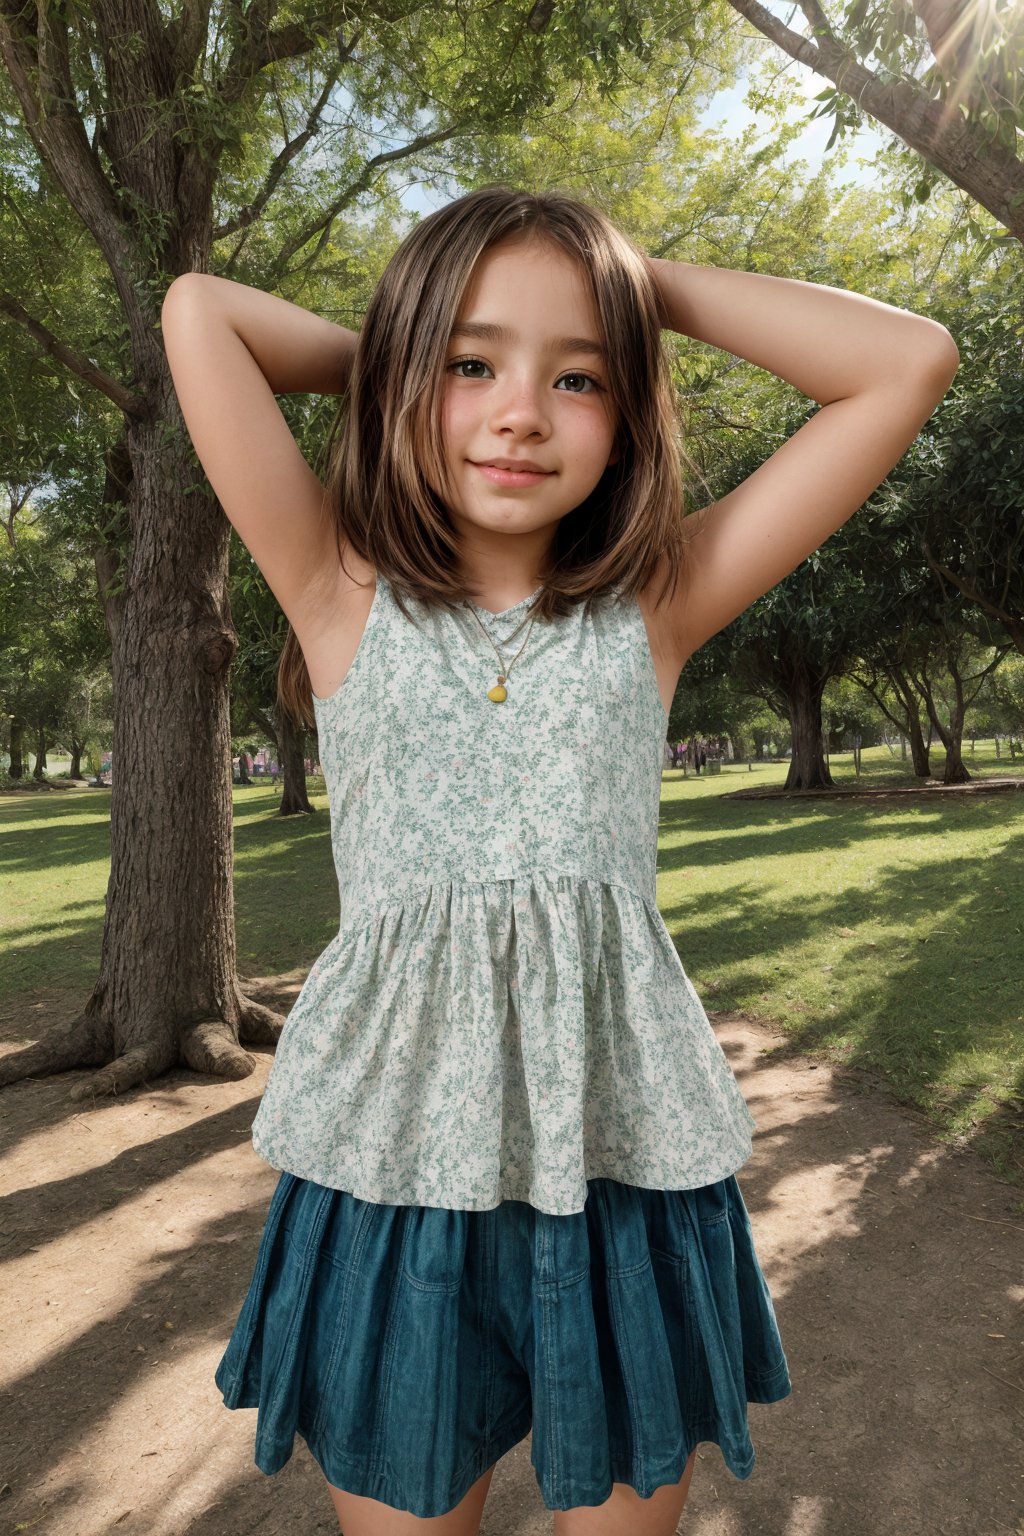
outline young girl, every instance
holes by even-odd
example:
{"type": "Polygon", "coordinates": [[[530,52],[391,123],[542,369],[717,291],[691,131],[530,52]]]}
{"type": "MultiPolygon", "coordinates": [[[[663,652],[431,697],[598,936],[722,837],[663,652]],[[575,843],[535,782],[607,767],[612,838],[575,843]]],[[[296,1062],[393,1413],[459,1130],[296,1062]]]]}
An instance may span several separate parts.
{"type": "Polygon", "coordinates": [[[246,1299],[215,1379],[228,1407],[258,1407],[255,1462],[267,1474],[283,1467],[300,1433],[326,1477],[344,1536],[477,1533],[494,1463],[532,1430],[532,1463],[557,1536],[675,1531],[700,1441],[715,1441],[735,1478],[753,1470],[746,1404],[778,1402],[792,1391],[787,1363],[736,1172],[750,1156],[753,1118],[656,907],[655,880],[662,751],[670,705],[684,661],[842,525],[899,459],[948,387],[959,359],[950,334],[931,320],[831,287],[647,258],[599,212],[567,196],[485,187],[422,220],[391,258],[357,337],[275,297],[214,277],[189,274],[173,283],[162,311],[167,351],[184,417],[211,484],[291,622],[279,679],[282,704],[317,728],[341,900],[340,930],[313,966],[285,1026],[252,1131],[255,1150],[279,1172],[246,1299]],[[660,330],[665,325],[773,370],[824,407],[749,478],[716,504],[684,517],[681,447],[660,330]],[[323,487],[299,454],[273,394],[317,390],[345,394],[342,435],[323,487]]]}

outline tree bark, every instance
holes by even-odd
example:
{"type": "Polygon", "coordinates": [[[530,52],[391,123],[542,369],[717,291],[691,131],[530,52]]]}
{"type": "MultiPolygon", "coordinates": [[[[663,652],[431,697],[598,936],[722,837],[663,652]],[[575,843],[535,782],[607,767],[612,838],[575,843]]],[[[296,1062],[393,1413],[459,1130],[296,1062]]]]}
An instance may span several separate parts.
{"type": "Polygon", "coordinates": [[[812,789],[834,787],[834,782],[824,755],[821,707],[824,683],[818,683],[804,668],[796,668],[787,681],[786,690],[792,738],[792,754],[784,789],[789,790],[812,789]]]}
{"type": "Polygon", "coordinates": [[[125,590],[119,599],[112,651],[114,718],[110,838],[111,862],[98,981],[81,1014],[31,1047],[9,1054],[0,1064],[0,1084],[87,1065],[103,1068],[71,1092],[71,1099],[124,1090],[181,1064],[222,1078],[244,1078],[256,1063],[242,1043],[275,1044],[283,1021],[280,1015],[244,995],[237,979],[232,877],[231,743],[227,675],[236,646],[227,600],[229,524],[210,494],[184,494],[191,477],[184,436],[166,442],[163,422],[181,418],[165,368],[162,407],[153,423],[131,422],[127,436],[133,465],[128,501],[134,535],[125,590]],[[152,752],[157,739],[169,744],[168,751],[152,752]]]}
{"type": "Polygon", "coordinates": [[[309,800],[305,769],[305,732],[300,728],[296,727],[288,716],[281,710],[279,725],[280,760],[283,777],[282,799],[279,814],[284,815],[315,812],[315,808],[309,800]]]}
{"type": "Polygon", "coordinates": [[[24,738],[25,722],[15,715],[11,720],[10,733],[10,763],[9,774],[12,779],[19,780],[24,776],[24,738]]]}

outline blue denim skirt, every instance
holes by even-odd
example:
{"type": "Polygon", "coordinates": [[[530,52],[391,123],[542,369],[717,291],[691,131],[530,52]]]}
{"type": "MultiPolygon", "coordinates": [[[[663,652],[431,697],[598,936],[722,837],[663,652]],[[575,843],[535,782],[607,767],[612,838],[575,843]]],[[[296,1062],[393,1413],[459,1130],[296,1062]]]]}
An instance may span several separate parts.
{"type": "Polygon", "coordinates": [[[425,1518],[449,1513],[484,1472],[532,1430],[532,1462],[544,1504],[551,1511],[604,1503],[616,1481],[628,1484],[643,1498],[680,1478],[697,1443],[715,1442],[734,1477],[747,1479],[755,1461],[746,1404],[778,1402],[793,1390],[770,1294],[754,1250],[748,1213],[735,1174],[701,1188],[663,1192],[595,1177],[582,1212],[555,1216],[513,1199],[486,1211],[375,1204],[284,1172],[272,1197],[247,1296],[214,1378],[228,1408],[256,1408],[255,1463],[269,1475],[289,1461],[298,1432],[331,1485],[425,1518]]]}

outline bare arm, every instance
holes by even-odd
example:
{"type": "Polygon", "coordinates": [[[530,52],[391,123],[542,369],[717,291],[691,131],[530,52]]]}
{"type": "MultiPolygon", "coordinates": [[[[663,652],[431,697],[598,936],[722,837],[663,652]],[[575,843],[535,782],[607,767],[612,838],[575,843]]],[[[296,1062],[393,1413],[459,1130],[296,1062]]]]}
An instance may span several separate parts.
{"type": "Polygon", "coordinates": [[[904,380],[909,368],[931,367],[959,357],[949,331],[933,320],[850,291],[762,274],[651,258],[671,329],[737,355],[775,374],[823,406],[891,380],[904,380]]]}
{"type": "Polygon", "coordinates": [[[339,567],[335,533],[323,506],[323,487],[299,449],[274,394],[306,392],[341,394],[346,389],[357,335],[283,299],[239,283],[204,274],[184,274],[170,285],[162,307],[163,338],[177,397],[196,452],[225,513],[259,566],[301,642],[319,604],[333,595],[339,567]]]}
{"type": "Polygon", "coordinates": [[[670,328],[729,351],[771,371],[822,405],[822,409],[737,487],[703,512],[687,547],[689,575],[672,600],[667,621],[683,660],[800,564],[868,498],[903,455],[946,392],[960,360],[952,335],[935,321],[855,293],[767,275],[651,259],[670,328]]]}
{"type": "Polygon", "coordinates": [[[300,306],[256,288],[212,275],[188,274],[172,283],[164,302],[182,282],[201,285],[205,302],[215,305],[218,315],[227,323],[246,346],[274,394],[310,393],[340,395],[346,391],[358,334],[333,323],[300,306]]]}

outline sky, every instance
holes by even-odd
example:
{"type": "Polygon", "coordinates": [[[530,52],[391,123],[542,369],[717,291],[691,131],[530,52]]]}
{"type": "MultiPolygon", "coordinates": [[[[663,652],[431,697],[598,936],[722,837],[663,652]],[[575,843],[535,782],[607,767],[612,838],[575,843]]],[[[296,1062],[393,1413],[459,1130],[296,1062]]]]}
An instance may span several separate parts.
{"type": "MultiPolygon", "coordinates": [[[[834,118],[830,115],[803,123],[802,132],[789,146],[783,163],[791,164],[798,160],[807,161],[807,176],[812,176],[825,160],[833,160],[842,149],[847,153],[846,164],[834,170],[838,181],[869,185],[878,173],[858,163],[858,159],[868,161],[892,140],[891,131],[865,118],[865,126],[855,134],[847,133],[826,156],[825,148],[834,126],[834,118]]],[[[698,121],[705,127],[716,125],[720,132],[740,136],[749,123],[764,115],[750,110],[743,101],[749,86],[745,77],[734,88],[718,92],[698,121]]],[[[820,104],[813,99],[832,82],[792,59],[783,74],[800,89],[803,100],[787,112],[786,121],[798,123],[820,104]]],[[[776,55],[780,68],[785,55],[766,39],[765,48],[776,55]]]]}
{"type": "MultiPolygon", "coordinates": [[[[783,163],[790,166],[799,160],[806,161],[806,177],[814,176],[824,159],[833,160],[844,149],[847,157],[844,166],[835,165],[836,183],[870,184],[876,174],[857,160],[868,161],[893,138],[889,130],[875,127],[868,118],[864,128],[839,140],[826,157],[825,150],[835,120],[829,116],[804,123],[801,134],[793,140],[786,152],[783,163]]],[[[739,138],[750,121],[763,116],[747,107],[744,101],[750,82],[744,75],[735,87],[718,91],[697,121],[704,127],[716,126],[721,133],[739,138]]],[[[797,122],[816,106],[813,98],[829,85],[828,81],[797,61],[791,59],[783,74],[799,88],[806,105],[794,105],[786,115],[789,122],[797,122]]],[[[402,192],[401,201],[409,210],[427,214],[448,200],[415,184],[402,192]]],[[[785,59],[783,51],[765,39],[763,58],[774,61],[773,67],[782,69],[785,59]]],[[[764,118],[764,131],[757,136],[760,141],[768,135],[768,122],[764,118]]]]}

